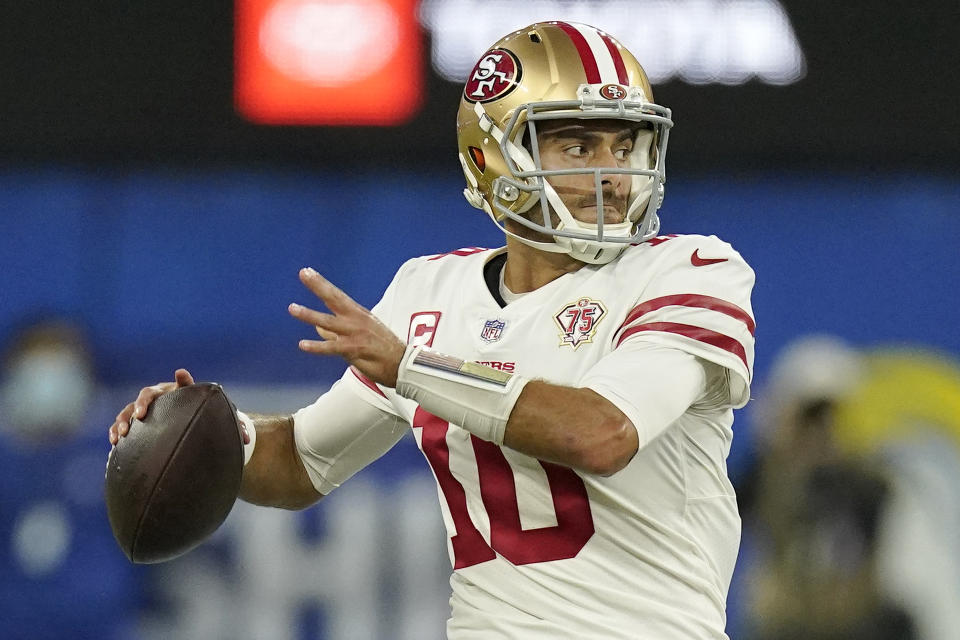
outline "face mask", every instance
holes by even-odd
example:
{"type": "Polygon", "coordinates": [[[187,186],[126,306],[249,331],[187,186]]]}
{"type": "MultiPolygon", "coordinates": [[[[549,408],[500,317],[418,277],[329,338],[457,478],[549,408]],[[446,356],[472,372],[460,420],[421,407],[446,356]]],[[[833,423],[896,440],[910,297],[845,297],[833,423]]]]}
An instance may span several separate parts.
{"type": "Polygon", "coordinates": [[[76,431],[82,424],[93,389],[93,382],[82,358],[76,354],[68,352],[40,351],[26,354],[14,363],[0,390],[0,428],[12,432],[25,439],[40,440],[52,435],[76,431]]]}

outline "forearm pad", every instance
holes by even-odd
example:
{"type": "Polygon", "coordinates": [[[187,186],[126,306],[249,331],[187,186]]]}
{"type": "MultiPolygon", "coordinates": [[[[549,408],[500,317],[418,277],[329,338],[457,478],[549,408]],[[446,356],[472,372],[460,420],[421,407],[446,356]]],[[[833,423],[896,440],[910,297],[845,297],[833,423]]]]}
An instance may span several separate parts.
{"type": "Polygon", "coordinates": [[[438,353],[420,346],[408,346],[399,367],[396,390],[399,395],[417,402],[423,409],[468,431],[482,439],[500,445],[503,441],[506,424],[514,406],[528,379],[454,357],[438,353]]]}

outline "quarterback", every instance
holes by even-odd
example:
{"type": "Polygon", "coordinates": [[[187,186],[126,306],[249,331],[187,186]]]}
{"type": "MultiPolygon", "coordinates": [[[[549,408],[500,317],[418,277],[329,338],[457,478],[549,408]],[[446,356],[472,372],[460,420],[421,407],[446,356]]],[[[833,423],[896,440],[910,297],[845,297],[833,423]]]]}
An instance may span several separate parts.
{"type": "MultiPolygon", "coordinates": [[[[299,343],[305,352],[343,357],[350,366],[331,390],[292,416],[241,416],[250,434],[241,497],[252,503],[292,508],[309,507],[392,447],[410,428],[436,480],[452,568],[448,638],[689,640],[725,638],[725,603],[741,535],[737,504],[726,470],[734,411],[748,402],[755,328],[750,299],[755,274],[731,246],[711,235],[658,235],[671,111],[655,103],[644,71],[632,55],[612,36],[584,24],[545,21],[507,35],[483,54],[466,81],[456,122],[467,202],[484,212],[505,233],[505,246],[491,250],[475,247],[411,259],[401,267],[376,307],[368,311],[311,268],[302,269],[299,279],[325,306],[291,304],[288,312],[318,333],[299,343]]],[[[114,443],[158,395],[193,381],[181,368],[173,381],[148,387],[118,415],[109,435],[114,443]]]]}

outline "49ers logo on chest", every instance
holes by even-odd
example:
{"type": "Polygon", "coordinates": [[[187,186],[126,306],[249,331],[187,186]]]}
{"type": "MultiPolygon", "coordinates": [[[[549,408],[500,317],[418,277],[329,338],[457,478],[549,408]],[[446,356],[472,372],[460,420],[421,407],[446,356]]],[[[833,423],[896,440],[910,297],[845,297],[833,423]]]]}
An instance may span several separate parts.
{"type": "Polygon", "coordinates": [[[505,49],[492,49],[484,54],[471,71],[464,89],[464,96],[468,101],[484,103],[504,96],[514,89],[519,83],[522,75],[522,69],[519,61],[513,53],[505,49]]]}
{"type": "Polygon", "coordinates": [[[582,344],[592,342],[598,324],[606,313],[606,309],[600,301],[585,298],[581,298],[575,302],[567,304],[553,317],[561,333],[560,346],[569,345],[575,350],[582,344]]]}

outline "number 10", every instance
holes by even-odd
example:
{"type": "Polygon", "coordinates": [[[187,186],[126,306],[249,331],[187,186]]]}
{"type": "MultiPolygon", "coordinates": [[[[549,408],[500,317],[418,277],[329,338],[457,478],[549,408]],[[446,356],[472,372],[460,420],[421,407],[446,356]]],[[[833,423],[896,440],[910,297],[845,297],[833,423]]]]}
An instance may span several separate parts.
{"type": "Polygon", "coordinates": [[[454,569],[460,569],[495,559],[497,553],[515,565],[520,565],[572,558],[577,555],[594,533],[594,525],[586,488],[581,478],[571,469],[540,460],[547,477],[558,525],[525,530],[521,527],[516,489],[513,472],[500,447],[475,437],[471,438],[478,468],[480,491],[485,510],[489,516],[491,529],[489,546],[470,518],[464,487],[451,473],[449,463],[449,450],[446,440],[449,423],[418,407],[414,417],[413,428],[422,428],[421,448],[434,472],[448,506],[456,531],[451,540],[454,557],[454,569]]]}

